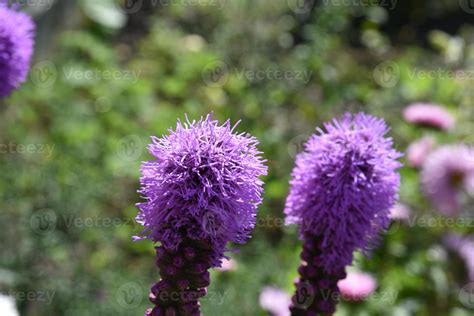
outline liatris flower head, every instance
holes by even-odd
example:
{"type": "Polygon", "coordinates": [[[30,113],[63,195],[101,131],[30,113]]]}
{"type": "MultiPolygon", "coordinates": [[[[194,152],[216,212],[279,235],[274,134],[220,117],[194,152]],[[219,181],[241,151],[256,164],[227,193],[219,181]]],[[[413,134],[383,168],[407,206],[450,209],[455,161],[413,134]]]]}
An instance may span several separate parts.
{"type": "Polygon", "coordinates": [[[342,297],[348,300],[359,301],[364,299],[372,294],[376,290],[377,286],[377,282],[375,278],[369,274],[361,272],[349,272],[345,279],[338,281],[338,286],[341,292],[342,297]]]}
{"type": "Polygon", "coordinates": [[[388,128],[384,121],[362,113],[354,115],[347,114],[324,125],[326,130],[318,129],[318,134],[313,135],[306,144],[304,151],[297,156],[295,169],[292,174],[291,187],[285,210],[287,224],[299,224],[302,240],[306,234],[320,237],[320,248],[319,260],[326,272],[336,271],[351,263],[353,250],[367,250],[380,231],[387,228],[390,222],[390,209],[397,199],[400,180],[399,175],[396,171],[401,165],[396,159],[402,155],[392,148],[392,138],[385,138],[388,128]]]}
{"type": "Polygon", "coordinates": [[[298,270],[300,277],[295,284],[296,290],[290,309],[293,315],[329,315],[334,314],[340,290],[336,282],[346,277],[345,266],[351,264],[354,250],[363,250],[366,254],[381,230],[385,230],[390,223],[390,209],[397,200],[400,178],[396,170],[402,165],[396,160],[402,155],[394,150],[391,138],[384,137],[389,130],[383,120],[361,113],[355,115],[349,114],[325,124],[325,130],[318,129],[318,134],[313,135],[305,146],[305,150],[297,156],[295,169],[293,170],[290,191],[286,203],[285,211],[287,224],[300,224],[300,237],[304,241],[301,256],[302,261],[298,270]]]}
{"type": "Polygon", "coordinates": [[[410,123],[446,130],[452,129],[455,125],[456,120],[445,108],[439,105],[428,103],[415,103],[406,107],[403,113],[405,120],[410,123]]]}
{"type": "Polygon", "coordinates": [[[198,298],[204,296],[210,281],[208,268],[220,266],[228,242],[243,243],[248,239],[256,221],[257,206],[261,201],[262,181],[258,178],[266,173],[266,168],[257,148],[257,139],[245,133],[236,133],[228,120],[222,126],[209,115],[204,119],[184,123],[178,122],[175,130],[170,130],[169,135],[159,138],[153,137],[149,150],[155,159],[142,163],[141,192],[147,201],[138,204],[140,211],[136,220],[146,228],[141,236],[135,239],[147,238],[162,245],[156,247],[157,264],[160,269],[161,280],[152,287],[150,299],[156,306],[146,312],[146,315],[200,315],[198,298]]]}
{"type": "Polygon", "coordinates": [[[274,316],[290,316],[289,308],[291,301],[290,295],[286,292],[278,288],[268,286],[268,287],[263,288],[259,298],[259,303],[262,308],[263,309],[269,312],[274,316]]]}
{"type": "Polygon", "coordinates": [[[161,138],[153,137],[149,150],[156,159],[142,163],[141,192],[148,201],[138,204],[140,211],[137,220],[145,227],[144,236],[156,242],[160,242],[168,248],[176,249],[184,239],[200,240],[205,239],[209,240],[218,258],[223,253],[227,242],[244,243],[255,225],[257,204],[261,203],[262,181],[258,178],[266,173],[266,168],[257,148],[257,139],[244,133],[234,133],[235,126],[228,121],[221,125],[209,115],[204,119],[184,123],[178,122],[175,130],[169,130],[170,134],[161,138]]]}
{"type": "Polygon", "coordinates": [[[432,152],[427,158],[422,169],[421,178],[423,189],[425,193],[439,211],[448,216],[454,216],[458,214],[463,203],[463,197],[468,197],[474,194],[474,150],[468,146],[461,143],[456,145],[445,145],[432,152]]]}
{"type": "Polygon", "coordinates": [[[0,97],[8,96],[11,92],[19,87],[19,85],[25,81],[29,70],[31,57],[33,53],[33,49],[34,43],[33,34],[35,27],[33,20],[27,15],[18,11],[17,6],[10,6],[6,0],[0,0],[0,74],[2,81],[0,84],[0,97]]]}
{"type": "Polygon", "coordinates": [[[416,141],[409,145],[407,152],[407,160],[411,166],[417,168],[422,166],[426,158],[433,149],[435,145],[435,141],[432,137],[426,136],[421,139],[416,141]]]}

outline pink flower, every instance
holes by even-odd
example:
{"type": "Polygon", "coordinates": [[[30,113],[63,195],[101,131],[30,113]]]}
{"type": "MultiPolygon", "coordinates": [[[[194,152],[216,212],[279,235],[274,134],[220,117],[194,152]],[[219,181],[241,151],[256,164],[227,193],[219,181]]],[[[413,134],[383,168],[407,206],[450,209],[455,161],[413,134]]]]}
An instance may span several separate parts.
{"type": "Polygon", "coordinates": [[[439,105],[427,103],[414,103],[405,108],[403,113],[404,119],[408,122],[415,124],[428,126],[444,130],[452,129],[455,124],[455,118],[443,107],[439,105]]]}
{"type": "Polygon", "coordinates": [[[286,292],[280,289],[272,287],[265,287],[262,291],[259,298],[259,302],[261,307],[265,310],[269,312],[274,316],[290,316],[289,307],[291,303],[291,299],[290,295],[286,292]]]}
{"type": "Polygon", "coordinates": [[[346,278],[338,282],[338,286],[341,292],[342,297],[348,300],[358,301],[362,300],[373,293],[377,287],[377,282],[374,277],[368,274],[361,272],[349,272],[346,278]]]}
{"type": "Polygon", "coordinates": [[[227,259],[223,259],[222,262],[221,266],[214,269],[220,272],[233,271],[236,269],[237,265],[235,260],[231,258],[227,259]]]}
{"type": "Polygon", "coordinates": [[[392,220],[407,221],[409,218],[411,213],[411,209],[406,205],[401,203],[397,203],[391,208],[390,212],[390,216],[392,220]]]}
{"type": "Polygon", "coordinates": [[[464,203],[463,198],[474,194],[474,150],[468,146],[461,143],[456,145],[445,145],[432,152],[427,158],[423,166],[421,177],[424,192],[438,210],[447,216],[454,216],[458,215],[464,203]]]}
{"type": "Polygon", "coordinates": [[[426,136],[421,139],[416,141],[409,145],[407,152],[407,157],[408,161],[411,166],[416,168],[421,167],[425,159],[432,150],[435,145],[435,141],[432,137],[426,136]]]}

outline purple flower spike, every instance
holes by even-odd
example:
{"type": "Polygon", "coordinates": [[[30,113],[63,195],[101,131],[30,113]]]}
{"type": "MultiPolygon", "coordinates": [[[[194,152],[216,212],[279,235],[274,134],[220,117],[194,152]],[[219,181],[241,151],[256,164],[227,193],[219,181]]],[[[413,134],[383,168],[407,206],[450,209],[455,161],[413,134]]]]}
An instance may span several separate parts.
{"type": "Polygon", "coordinates": [[[154,286],[154,290],[159,288],[152,301],[157,306],[147,311],[148,315],[200,315],[198,299],[205,294],[205,289],[210,283],[208,268],[220,266],[228,242],[245,243],[255,225],[257,206],[261,201],[263,181],[258,178],[266,173],[267,169],[256,147],[258,143],[257,139],[245,133],[236,134],[229,121],[221,125],[209,115],[204,119],[184,123],[178,122],[175,131],[171,130],[169,135],[161,138],[153,137],[149,150],[156,159],[142,163],[141,192],[147,202],[137,204],[140,210],[136,220],[146,228],[138,239],[147,238],[162,244],[157,249],[157,262],[162,280],[158,284],[165,282],[171,286],[165,288],[154,286]]]}
{"type": "Polygon", "coordinates": [[[0,76],[2,80],[0,84],[0,97],[5,97],[11,94],[11,92],[19,87],[19,85],[25,81],[29,70],[31,57],[33,53],[34,39],[33,40],[35,26],[33,20],[27,15],[18,11],[15,6],[9,6],[8,1],[0,0],[0,76]]]}
{"type": "Polygon", "coordinates": [[[313,135],[305,146],[305,151],[297,156],[295,169],[292,174],[291,186],[285,209],[286,224],[300,224],[300,237],[304,242],[300,272],[300,278],[296,285],[297,292],[293,299],[292,315],[331,314],[335,311],[339,290],[336,282],[345,277],[345,266],[351,264],[354,250],[362,250],[365,254],[369,251],[379,233],[387,228],[390,222],[390,210],[397,200],[400,180],[397,170],[402,165],[396,160],[402,155],[393,149],[392,138],[385,138],[388,128],[383,120],[361,113],[355,115],[347,114],[340,119],[324,124],[326,132],[318,128],[318,134],[313,135]]]}

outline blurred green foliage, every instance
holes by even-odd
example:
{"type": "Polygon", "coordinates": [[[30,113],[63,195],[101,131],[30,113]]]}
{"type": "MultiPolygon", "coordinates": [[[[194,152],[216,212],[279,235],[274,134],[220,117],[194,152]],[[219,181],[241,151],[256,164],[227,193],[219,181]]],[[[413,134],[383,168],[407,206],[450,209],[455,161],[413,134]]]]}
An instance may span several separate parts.
{"type": "MultiPolygon", "coordinates": [[[[85,0],[81,7],[84,13],[81,28],[57,33],[57,53],[35,61],[29,81],[1,106],[0,143],[17,145],[1,156],[0,212],[0,290],[17,297],[22,315],[140,315],[149,305],[147,298],[148,288],[158,277],[154,262],[153,245],[149,242],[131,242],[131,236],[141,230],[134,222],[140,162],[151,157],[145,152],[150,135],[162,135],[187,113],[193,120],[212,111],[219,120],[242,121],[237,129],[257,136],[269,165],[264,197],[253,239],[230,256],[237,261],[237,270],[213,273],[209,294],[203,301],[204,315],[266,315],[257,302],[263,286],[272,285],[292,292],[300,248],[296,228],[282,226],[282,212],[295,155],[317,125],[347,111],[365,111],[385,118],[391,126],[398,149],[403,152],[409,143],[426,134],[432,134],[441,143],[463,141],[472,143],[473,127],[472,94],[469,80],[458,80],[440,75],[425,78],[416,71],[469,69],[474,59],[474,44],[469,27],[455,37],[439,31],[431,33],[432,48],[416,46],[396,47],[381,30],[388,11],[378,6],[319,5],[311,11],[296,13],[291,1],[208,1],[206,6],[184,1],[171,1],[159,7],[151,18],[151,29],[132,43],[120,40],[120,31],[124,26],[120,11],[85,0]],[[401,110],[413,101],[430,101],[446,105],[459,119],[458,127],[449,135],[412,126],[402,121],[401,110]],[[34,299],[22,299],[16,294],[25,292],[54,294],[51,302],[34,299]],[[360,47],[350,44],[355,19],[359,20],[360,47]],[[18,144],[35,145],[31,153],[21,153],[18,144]],[[39,145],[53,149],[50,153],[40,149],[39,145]]],[[[459,291],[467,282],[462,262],[446,252],[440,240],[448,229],[394,224],[370,260],[358,255],[354,265],[378,277],[380,298],[357,303],[342,302],[337,315],[472,315],[471,311],[459,301],[459,291]]],[[[411,206],[416,215],[435,214],[419,190],[418,171],[404,167],[401,200],[411,206]]],[[[457,228],[467,233],[470,228],[457,228]]]]}

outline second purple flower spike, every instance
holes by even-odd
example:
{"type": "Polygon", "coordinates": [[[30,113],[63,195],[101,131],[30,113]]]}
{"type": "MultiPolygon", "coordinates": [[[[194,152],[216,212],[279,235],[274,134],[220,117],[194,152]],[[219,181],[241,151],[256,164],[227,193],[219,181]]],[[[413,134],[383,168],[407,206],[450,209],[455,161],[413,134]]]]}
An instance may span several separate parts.
{"type": "Polygon", "coordinates": [[[325,124],[325,131],[318,129],[318,134],[313,135],[305,146],[305,150],[297,156],[296,166],[292,174],[291,186],[285,209],[286,224],[300,224],[300,237],[303,241],[302,262],[299,269],[300,277],[296,284],[297,290],[292,302],[291,315],[330,315],[334,313],[339,295],[337,281],[346,278],[345,266],[351,264],[354,251],[361,250],[367,252],[380,232],[388,227],[390,210],[398,197],[400,178],[396,170],[402,165],[396,160],[402,155],[394,150],[391,138],[385,138],[388,128],[383,120],[361,113],[355,115],[347,114],[342,118],[325,124]]]}
{"type": "Polygon", "coordinates": [[[140,211],[136,220],[145,227],[145,231],[136,239],[148,238],[161,244],[156,249],[158,266],[160,271],[161,280],[152,287],[150,298],[155,307],[148,310],[145,315],[162,316],[176,316],[200,315],[199,298],[206,294],[206,288],[210,282],[208,269],[220,266],[228,242],[245,243],[255,225],[257,206],[261,201],[263,181],[258,178],[266,174],[267,169],[256,147],[258,143],[257,139],[245,133],[236,134],[229,121],[221,125],[209,115],[204,119],[194,122],[178,123],[175,131],[171,130],[169,135],[161,138],[153,137],[149,150],[156,159],[142,163],[141,192],[147,201],[138,204],[140,211]]]}

